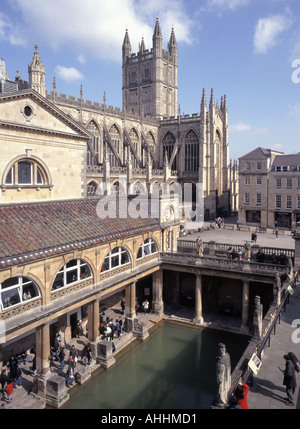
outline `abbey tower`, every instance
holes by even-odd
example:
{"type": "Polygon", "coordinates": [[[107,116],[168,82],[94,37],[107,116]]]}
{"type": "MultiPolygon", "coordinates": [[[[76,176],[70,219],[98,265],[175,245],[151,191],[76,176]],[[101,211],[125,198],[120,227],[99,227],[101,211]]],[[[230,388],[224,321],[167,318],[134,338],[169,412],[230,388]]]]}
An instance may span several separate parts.
{"type": "Polygon", "coordinates": [[[127,30],[124,38],[122,50],[123,54],[122,62],[123,80],[123,108],[129,113],[135,113],[139,115],[150,115],[158,119],[162,119],[177,115],[177,80],[178,68],[177,53],[178,49],[174,29],[172,29],[167,52],[163,48],[163,39],[159,21],[157,18],[153,36],[153,45],[151,50],[146,49],[143,37],[139,48],[139,52],[133,54],[131,46],[129,35],[127,30]]]}

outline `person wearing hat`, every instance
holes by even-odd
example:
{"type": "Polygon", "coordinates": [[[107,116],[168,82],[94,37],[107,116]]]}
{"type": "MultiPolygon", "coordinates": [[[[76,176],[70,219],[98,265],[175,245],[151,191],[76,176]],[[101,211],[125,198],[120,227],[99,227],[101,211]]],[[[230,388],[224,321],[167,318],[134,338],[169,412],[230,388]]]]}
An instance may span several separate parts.
{"type": "Polygon", "coordinates": [[[284,403],[288,406],[293,406],[294,404],[294,400],[293,393],[296,386],[297,386],[295,373],[294,366],[288,354],[287,354],[283,356],[286,362],[285,366],[285,370],[280,370],[283,372],[284,376],[283,385],[287,386],[286,387],[287,399],[287,402],[284,403]]]}

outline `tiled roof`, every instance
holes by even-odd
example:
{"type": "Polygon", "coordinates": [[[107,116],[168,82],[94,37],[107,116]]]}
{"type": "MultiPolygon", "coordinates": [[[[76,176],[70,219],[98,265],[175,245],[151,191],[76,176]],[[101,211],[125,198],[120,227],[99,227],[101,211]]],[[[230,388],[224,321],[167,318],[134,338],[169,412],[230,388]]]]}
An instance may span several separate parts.
{"type": "Polygon", "coordinates": [[[247,154],[238,159],[259,159],[266,158],[270,157],[270,149],[267,149],[259,147],[255,149],[247,154]]]}
{"type": "MultiPolygon", "coordinates": [[[[7,205],[0,205],[0,269],[5,267],[51,256],[69,251],[83,248],[113,240],[156,229],[160,226],[158,220],[150,218],[146,212],[140,209],[145,218],[139,217],[113,218],[114,212],[113,207],[110,203],[110,217],[103,218],[97,210],[97,205],[100,199],[84,199],[59,202],[49,202],[7,205]]],[[[126,199],[121,203],[126,207],[126,199]]]]}
{"type": "Polygon", "coordinates": [[[300,166],[300,154],[290,154],[288,155],[284,155],[276,156],[272,164],[273,167],[280,166],[286,166],[295,167],[300,166]]]}

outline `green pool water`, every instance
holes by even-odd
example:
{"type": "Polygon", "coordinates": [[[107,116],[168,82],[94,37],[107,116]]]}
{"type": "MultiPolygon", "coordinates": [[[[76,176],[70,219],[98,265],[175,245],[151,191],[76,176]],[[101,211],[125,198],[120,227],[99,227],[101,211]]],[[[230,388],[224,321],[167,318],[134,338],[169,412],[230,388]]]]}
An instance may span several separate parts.
{"type": "Polygon", "coordinates": [[[233,369],[238,362],[248,344],[248,338],[227,333],[192,327],[174,323],[165,322],[152,332],[147,340],[143,342],[136,341],[124,352],[116,356],[116,363],[107,370],[101,369],[86,383],[70,390],[71,398],[62,408],[67,409],[205,409],[209,408],[217,392],[215,363],[218,352],[218,345],[221,341],[226,344],[227,351],[230,355],[233,369]]]}

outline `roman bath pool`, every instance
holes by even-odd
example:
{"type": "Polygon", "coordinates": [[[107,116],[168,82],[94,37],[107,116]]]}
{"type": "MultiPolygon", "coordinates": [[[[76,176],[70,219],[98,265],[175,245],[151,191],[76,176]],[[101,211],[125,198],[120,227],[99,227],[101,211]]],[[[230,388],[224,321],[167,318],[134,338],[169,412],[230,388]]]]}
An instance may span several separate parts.
{"type": "Polygon", "coordinates": [[[209,408],[217,392],[216,375],[216,357],[218,353],[218,344],[223,341],[231,358],[232,371],[238,362],[248,344],[249,338],[228,333],[210,330],[172,322],[164,322],[154,329],[147,340],[143,342],[135,341],[125,350],[116,355],[116,363],[107,370],[101,369],[95,372],[90,380],[80,386],[72,388],[70,392],[70,400],[61,408],[66,409],[204,409],[209,408]]]}

